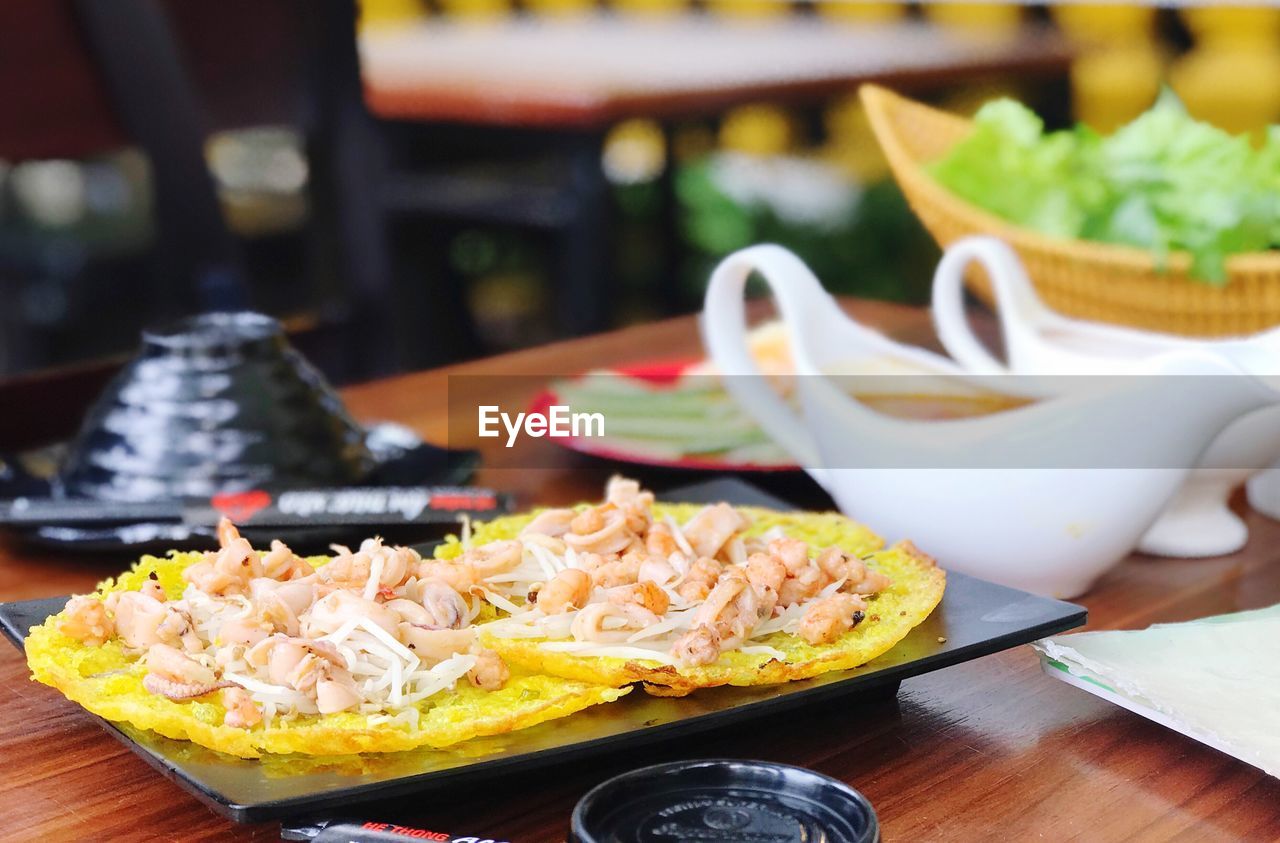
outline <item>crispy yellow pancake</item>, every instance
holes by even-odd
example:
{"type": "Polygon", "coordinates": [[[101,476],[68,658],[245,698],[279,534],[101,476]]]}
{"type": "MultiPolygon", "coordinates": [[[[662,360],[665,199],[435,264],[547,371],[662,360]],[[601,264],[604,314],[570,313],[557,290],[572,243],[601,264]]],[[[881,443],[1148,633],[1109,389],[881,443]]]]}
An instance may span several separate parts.
{"type": "MultiPolygon", "coordinates": [[[[538,639],[503,639],[484,635],[484,644],[496,650],[511,665],[570,679],[621,686],[636,682],[644,683],[645,690],[657,695],[680,696],[708,686],[770,684],[808,678],[830,671],[857,667],[889,650],[927,617],[942,598],[946,576],[931,559],[907,541],[883,550],[883,541],[869,529],[837,513],[781,513],[745,507],[739,509],[754,521],[746,535],[757,535],[777,526],[788,536],[804,540],[816,549],[833,545],[868,559],[868,564],[889,576],[893,586],[870,600],[864,621],[832,643],[815,646],[794,635],[779,632],[750,643],[763,643],[787,654],[784,662],[766,655],[727,651],[712,665],[684,668],[639,660],[550,652],[537,647],[538,639]]],[[[509,516],[478,527],[472,539],[477,543],[514,537],[532,516],[509,516]]],[[[654,504],[655,516],[670,514],[681,522],[702,508],[697,505],[670,505],[654,504]]],[[[439,548],[436,554],[449,559],[461,550],[454,542],[439,548]]]]}
{"type": "MultiPolygon", "coordinates": [[[[34,679],[59,689],[65,696],[105,719],[124,722],[176,739],[185,739],[228,754],[253,758],[265,753],[300,753],[326,756],[448,746],[474,737],[501,734],[563,716],[622,696],[627,690],[512,670],[512,677],[500,691],[481,691],[462,679],[453,693],[442,693],[421,701],[418,729],[394,723],[369,724],[367,715],[353,712],[300,716],[293,720],[245,729],[222,726],[225,711],[217,691],[192,701],[176,702],[148,693],[141,684],[147,670],[114,639],[101,646],[89,646],[57,631],[61,613],[32,628],[25,647],[34,679]]],[[[102,583],[94,594],[102,598],[111,591],[138,590],[153,571],[171,600],[180,596],[184,588],[181,571],[201,558],[200,553],[174,554],[166,558],[147,556],[119,578],[102,583]]],[[[317,566],[328,560],[311,559],[317,566]]]]}

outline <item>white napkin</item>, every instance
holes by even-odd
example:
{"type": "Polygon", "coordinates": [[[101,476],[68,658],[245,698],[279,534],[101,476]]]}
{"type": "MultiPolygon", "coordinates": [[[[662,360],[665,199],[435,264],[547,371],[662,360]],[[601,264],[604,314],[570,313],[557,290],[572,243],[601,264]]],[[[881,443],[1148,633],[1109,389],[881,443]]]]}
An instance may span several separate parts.
{"type": "Polygon", "coordinates": [[[1044,639],[1032,646],[1065,666],[1072,674],[1100,681],[1129,699],[1160,712],[1186,732],[1216,741],[1275,777],[1280,777],[1280,605],[1270,608],[1213,617],[1186,623],[1155,625],[1145,630],[1089,632],[1044,639]]]}

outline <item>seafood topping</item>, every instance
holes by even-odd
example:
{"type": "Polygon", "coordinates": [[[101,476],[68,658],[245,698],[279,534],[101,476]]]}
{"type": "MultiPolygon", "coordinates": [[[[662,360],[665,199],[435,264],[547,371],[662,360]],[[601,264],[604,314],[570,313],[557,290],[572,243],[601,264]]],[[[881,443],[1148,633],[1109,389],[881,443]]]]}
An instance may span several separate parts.
{"type": "Polygon", "coordinates": [[[61,633],[94,646],[113,641],[145,666],[144,688],[176,703],[204,697],[221,702],[228,727],[251,729],[281,718],[352,711],[366,714],[371,724],[389,721],[415,729],[422,700],[470,686],[486,691],[501,690],[511,675],[497,653],[482,646],[478,629],[499,638],[529,638],[548,651],[649,660],[684,668],[714,663],[727,651],[776,654],[769,637],[783,633],[816,645],[836,641],[863,620],[869,600],[892,584],[874,565],[834,547],[813,547],[776,530],[754,532],[748,514],[722,502],[693,511],[683,523],[654,511],[654,495],[630,480],[614,477],[599,505],[541,511],[515,537],[476,544],[467,530],[454,559],[424,559],[411,549],[368,538],[355,549],[335,545],[333,559],[317,567],[278,541],[260,553],[225,518],[218,528],[219,547],[186,569],[180,595],[153,579],[137,590],[70,599],[59,625],[61,633]]]}
{"type": "MultiPolygon", "coordinates": [[[[485,633],[501,638],[531,638],[547,651],[651,660],[684,668],[713,663],[725,652],[755,646],[754,652],[778,652],[768,646],[768,637],[778,633],[793,634],[812,644],[830,643],[854,628],[864,615],[866,599],[892,586],[888,578],[865,561],[836,547],[816,548],[776,531],[754,534],[749,516],[725,502],[703,507],[682,523],[653,513],[653,495],[629,480],[615,477],[607,485],[604,503],[591,507],[543,510],[527,524],[516,541],[522,548],[519,560],[490,576],[484,596],[508,615],[483,626],[485,633]]],[[[486,545],[466,548],[462,560],[497,552],[486,545]]],[[[512,542],[497,542],[504,554],[512,542]]]]}
{"type": "Polygon", "coordinates": [[[471,625],[482,605],[472,591],[494,588],[485,578],[509,571],[521,562],[521,542],[498,543],[470,550],[457,562],[425,561],[412,549],[385,545],[379,538],[367,539],[355,550],[338,546],[331,561],[317,568],[277,540],[266,552],[257,552],[225,518],[218,528],[219,548],[184,570],[185,589],[170,595],[154,577],[136,591],[111,592],[104,600],[86,595],[69,600],[58,630],[94,647],[113,640],[145,666],[143,686],[151,693],[179,703],[207,696],[222,703],[224,725],[248,730],[277,718],[355,711],[368,715],[371,723],[391,720],[415,729],[421,700],[454,690],[462,679],[483,690],[499,690],[510,676],[497,653],[480,648],[471,625]]]}

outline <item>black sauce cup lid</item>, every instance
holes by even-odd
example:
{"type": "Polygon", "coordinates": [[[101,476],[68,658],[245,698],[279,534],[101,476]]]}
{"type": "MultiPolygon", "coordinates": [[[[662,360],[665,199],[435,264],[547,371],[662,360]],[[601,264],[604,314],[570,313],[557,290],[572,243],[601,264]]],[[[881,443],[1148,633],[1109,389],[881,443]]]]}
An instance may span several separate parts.
{"type": "Polygon", "coordinates": [[[867,797],[843,783],[803,768],[758,761],[717,759],[668,763],[635,770],[610,779],[587,793],[578,803],[572,815],[569,843],[672,843],[676,841],[779,843],[875,843],[880,839],[877,818],[867,797]]]}

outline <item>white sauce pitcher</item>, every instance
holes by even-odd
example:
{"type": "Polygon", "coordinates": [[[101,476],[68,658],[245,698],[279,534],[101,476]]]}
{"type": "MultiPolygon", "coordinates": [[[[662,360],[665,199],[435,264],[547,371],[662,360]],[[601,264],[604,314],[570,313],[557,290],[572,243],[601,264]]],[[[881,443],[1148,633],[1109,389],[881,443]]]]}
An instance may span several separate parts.
{"type": "MultiPolygon", "coordinates": [[[[1068,318],[1050,310],[1037,295],[1018,257],[1005,243],[993,237],[968,237],[951,244],[937,268],[933,283],[933,318],[938,335],[949,354],[969,372],[991,375],[1010,372],[1030,376],[1044,375],[1043,392],[1052,394],[1063,375],[1125,374],[1137,371],[1152,356],[1179,350],[1207,349],[1230,357],[1252,374],[1270,377],[1280,372],[1280,328],[1245,338],[1203,340],[1156,333],[1068,318]],[[1008,363],[997,360],[973,334],[964,309],[963,281],[965,268],[974,260],[985,268],[994,292],[1008,363]]],[[[1247,541],[1247,527],[1226,505],[1232,490],[1262,467],[1280,459],[1280,408],[1267,408],[1235,421],[1215,440],[1181,490],[1138,545],[1140,550],[1158,555],[1182,557],[1214,556],[1238,551],[1247,541]]],[[[1280,495],[1265,495],[1267,501],[1280,505],[1280,495]]]]}
{"type": "MultiPolygon", "coordinates": [[[[1175,382],[1157,377],[1129,380],[1117,388],[1093,388],[986,415],[942,421],[904,419],[881,414],[862,403],[829,373],[914,370],[927,380],[944,374],[979,391],[992,388],[987,378],[955,378],[958,367],[942,356],[898,344],[848,318],[799,259],[778,245],[747,248],[726,258],[712,274],[702,316],[703,342],[735,400],[829,492],[843,511],[893,540],[910,538],[947,567],[1043,594],[1068,598],[1085,592],[1096,577],[1127,554],[1183,482],[1185,468],[1018,468],[1038,465],[1041,454],[1070,452],[1071,465],[1189,465],[1226,426],[1246,413],[1280,401],[1280,395],[1253,377],[1208,377],[1195,405],[1185,408],[1175,382]],[[748,350],[743,294],[747,278],[755,271],[769,284],[790,334],[801,412],[797,413],[761,377],[748,350]],[[1161,423],[1133,437],[1135,419],[1156,418],[1161,423]]],[[[1240,376],[1240,368],[1222,356],[1195,349],[1151,357],[1137,365],[1138,373],[1240,376]]]]}

